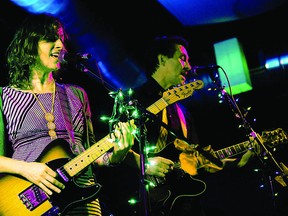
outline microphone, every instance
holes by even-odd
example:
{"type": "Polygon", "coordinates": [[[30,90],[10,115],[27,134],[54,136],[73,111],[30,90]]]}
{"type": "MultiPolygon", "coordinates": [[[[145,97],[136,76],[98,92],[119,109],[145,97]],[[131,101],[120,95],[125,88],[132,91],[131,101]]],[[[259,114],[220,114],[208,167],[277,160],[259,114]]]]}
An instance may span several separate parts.
{"type": "Polygon", "coordinates": [[[87,60],[87,59],[91,58],[91,54],[87,53],[81,54],[83,53],[72,53],[64,52],[60,52],[59,56],[58,57],[58,58],[61,63],[76,62],[83,60],[87,60]]]}
{"type": "Polygon", "coordinates": [[[220,68],[220,66],[218,65],[209,65],[205,66],[191,66],[190,74],[191,73],[195,75],[200,75],[196,72],[200,72],[201,74],[204,73],[210,73],[214,71],[216,69],[220,68]]]}
{"type": "Polygon", "coordinates": [[[191,66],[191,70],[195,72],[195,71],[200,70],[206,70],[217,69],[221,67],[218,65],[209,65],[207,66],[191,66]]]}

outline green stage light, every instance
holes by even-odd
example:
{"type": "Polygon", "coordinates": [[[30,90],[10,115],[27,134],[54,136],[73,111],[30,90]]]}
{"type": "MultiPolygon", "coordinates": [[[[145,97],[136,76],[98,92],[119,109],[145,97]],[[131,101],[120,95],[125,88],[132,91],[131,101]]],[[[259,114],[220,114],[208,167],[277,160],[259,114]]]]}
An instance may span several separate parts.
{"type": "MultiPolygon", "coordinates": [[[[221,66],[225,71],[228,77],[231,87],[233,96],[234,95],[252,90],[251,80],[245,56],[242,48],[237,38],[232,38],[227,40],[215,43],[214,44],[214,48],[217,65],[221,66]]],[[[230,93],[228,86],[228,82],[225,75],[221,71],[219,74],[221,82],[225,86],[225,90],[230,93]]]]}

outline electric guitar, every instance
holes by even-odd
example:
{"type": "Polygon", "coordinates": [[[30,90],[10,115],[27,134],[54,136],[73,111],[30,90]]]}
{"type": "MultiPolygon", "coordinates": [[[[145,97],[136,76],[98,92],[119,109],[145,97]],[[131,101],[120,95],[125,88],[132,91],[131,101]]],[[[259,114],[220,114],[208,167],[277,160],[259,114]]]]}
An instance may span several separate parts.
{"type": "Polygon", "coordinates": [[[65,184],[65,189],[60,192],[59,194],[54,192],[52,196],[48,196],[41,188],[19,176],[13,175],[0,174],[0,192],[2,196],[0,200],[0,215],[7,216],[35,216],[46,215],[44,216],[62,215],[73,205],[88,201],[96,198],[102,186],[98,183],[92,186],[87,187],[79,186],[75,181],[76,176],[91,164],[95,160],[114,146],[112,142],[108,139],[110,135],[108,135],[77,156],[72,159],[72,154],[69,148],[69,143],[61,139],[57,139],[51,142],[48,147],[42,154],[37,161],[46,163],[51,168],[58,173],[58,179],[65,184]]]}
{"type": "MultiPolygon", "coordinates": [[[[33,216],[37,216],[41,215],[46,216],[63,215],[72,205],[76,205],[82,202],[86,202],[96,198],[102,186],[98,183],[92,186],[84,187],[77,185],[75,178],[94,161],[114,146],[114,144],[108,140],[110,135],[108,135],[74,158],[68,144],[65,140],[59,139],[52,141],[42,154],[37,161],[45,163],[58,173],[58,179],[65,184],[65,189],[59,194],[55,193],[51,196],[49,196],[40,188],[36,185],[17,175],[0,174],[0,192],[4,197],[0,201],[0,215],[9,216],[22,215],[33,216]]],[[[194,89],[198,89],[203,87],[203,82],[198,80],[182,86],[169,90],[164,93],[162,98],[154,104],[163,109],[169,104],[189,96],[193,93],[194,89]]],[[[155,112],[155,107],[151,105],[150,111],[155,112]]]]}
{"type": "MultiPolygon", "coordinates": [[[[165,177],[151,176],[147,175],[146,180],[148,181],[150,186],[149,191],[149,198],[154,212],[160,211],[166,215],[172,210],[173,206],[180,198],[185,197],[190,197],[197,196],[201,194],[206,190],[206,186],[205,182],[200,179],[196,178],[186,172],[181,168],[181,164],[178,159],[174,163],[174,168],[172,172],[167,173],[165,177]]],[[[263,131],[261,136],[265,146],[271,148],[272,148],[279,144],[288,142],[287,134],[283,129],[279,128],[271,131],[263,131]]],[[[217,158],[220,159],[231,158],[237,155],[245,152],[251,145],[250,141],[246,141],[215,151],[214,152],[217,158]]],[[[160,151],[156,153],[151,153],[155,156],[160,156],[174,160],[176,159],[171,157],[171,155],[175,154],[176,151],[178,155],[182,152],[175,148],[172,142],[160,151]]]]}

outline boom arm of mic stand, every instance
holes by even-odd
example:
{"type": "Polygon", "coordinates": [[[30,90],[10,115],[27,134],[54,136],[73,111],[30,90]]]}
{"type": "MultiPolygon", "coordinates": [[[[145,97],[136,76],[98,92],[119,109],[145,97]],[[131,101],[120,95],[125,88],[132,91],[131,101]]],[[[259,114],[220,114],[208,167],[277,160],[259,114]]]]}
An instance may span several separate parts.
{"type": "MultiPolygon", "coordinates": [[[[99,82],[100,82],[105,85],[109,87],[108,88],[112,89],[113,90],[117,89],[117,88],[113,86],[109,83],[103,80],[102,77],[101,77],[97,75],[96,74],[96,73],[88,68],[85,64],[81,63],[80,63],[78,67],[81,67],[79,68],[81,72],[83,72],[87,74],[91,77],[99,82]]],[[[98,70],[100,74],[99,67],[98,69],[98,70]]]]}

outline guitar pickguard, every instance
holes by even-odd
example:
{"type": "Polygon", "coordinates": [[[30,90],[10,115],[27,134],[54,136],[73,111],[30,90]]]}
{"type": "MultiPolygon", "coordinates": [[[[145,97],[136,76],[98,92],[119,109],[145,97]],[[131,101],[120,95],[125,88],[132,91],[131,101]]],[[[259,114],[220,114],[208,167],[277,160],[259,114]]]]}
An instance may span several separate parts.
{"type": "MultiPolygon", "coordinates": [[[[57,206],[61,210],[62,214],[67,211],[70,207],[74,205],[74,206],[84,202],[88,202],[96,198],[96,197],[102,186],[98,182],[94,185],[86,186],[80,185],[76,182],[77,176],[72,178],[67,182],[62,179],[59,174],[58,179],[58,180],[62,181],[65,185],[65,189],[63,190],[62,190],[60,194],[54,192],[49,201],[51,202],[53,206],[57,206]],[[70,195],[73,194],[73,196],[70,195]]],[[[68,162],[71,159],[67,159],[65,158],[63,159],[59,159],[48,162],[47,165],[54,170],[55,170],[68,162]]]]}
{"type": "Polygon", "coordinates": [[[48,197],[42,189],[41,189],[37,186],[33,184],[32,185],[23,191],[18,195],[23,204],[25,205],[28,210],[32,211],[39,206],[45,201],[49,198],[48,197]]]}

